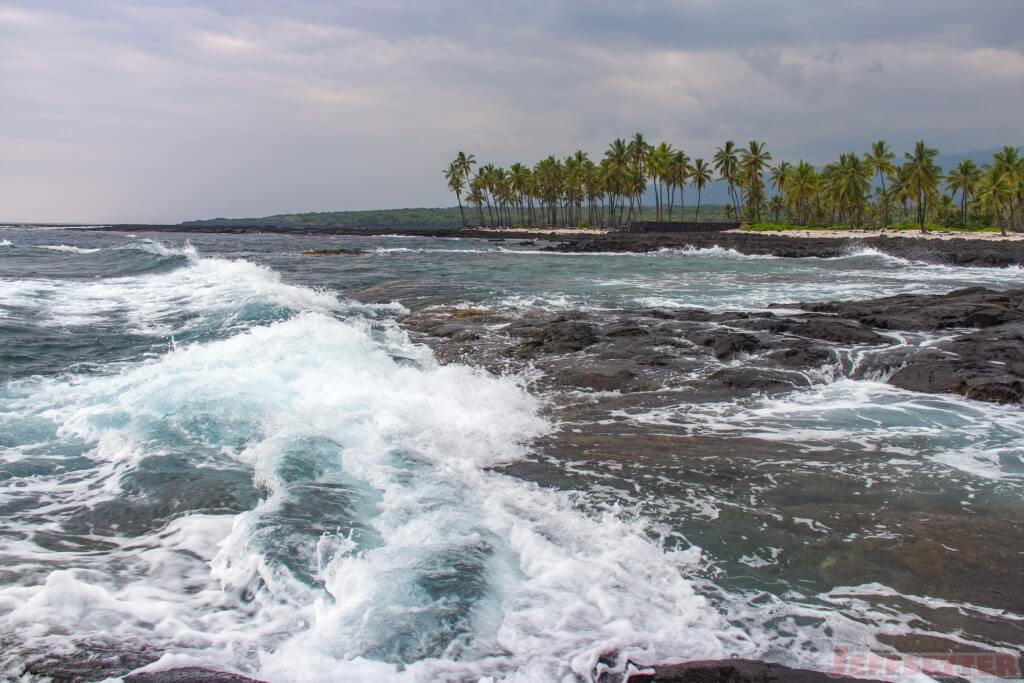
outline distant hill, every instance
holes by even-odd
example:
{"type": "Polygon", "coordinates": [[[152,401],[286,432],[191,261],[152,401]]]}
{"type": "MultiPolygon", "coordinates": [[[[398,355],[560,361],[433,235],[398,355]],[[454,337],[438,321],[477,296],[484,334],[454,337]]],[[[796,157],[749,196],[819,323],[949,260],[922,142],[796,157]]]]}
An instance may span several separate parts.
{"type": "MultiPolygon", "coordinates": [[[[311,227],[378,228],[449,228],[462,226],[458,207],[439,208],[412,208],[357,211],[312,212],[274,215],[265,217],[243,218],[217,218],[182,222],[182,226],[235,226],[248,225],[311,227]]],[[[700,219],[710,221],[724,221],[723,206],[708,205],[701,207],[700,219]]],[[[685,214],[686,220],[693,220],[695,211],[689,196],[685,214]]],[[[653,219],[653,198],[645,203],[645,218],[653,219]]],[[[476,223],[476,208],[466,208],[467,220],[472,224],[476,223]]],[[[683,219],[677,203],[673,218],[683,219]]],[[[694,192],[693,200],[697,199],[694,192]]]]}
{"type": "MultiPolygon", "coordinates": [[[[181,225],[266,225],[303,227],[308,226],[322,226],[358,228],[400,227],[407,228],[450,228],[462,225],[458,207],[447,208],[411,208],[353,211],[312,212],[273,215],[264,217],[244,218],[217,218],[201,220],[185,221],[181,225]]],[[[467,209],[467,216],[471,215],[467,209]]]]}

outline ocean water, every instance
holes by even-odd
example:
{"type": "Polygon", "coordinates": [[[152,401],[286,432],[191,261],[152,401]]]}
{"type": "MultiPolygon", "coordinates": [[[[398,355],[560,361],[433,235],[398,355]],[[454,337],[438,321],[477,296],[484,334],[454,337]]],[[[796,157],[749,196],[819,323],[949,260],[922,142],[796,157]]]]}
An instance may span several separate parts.
{"type": "MultiPolygon", "coordinates": [[[[958,541],[975,537],[987,552],[1003,538],[995,574],[1017,574],[1024,558],[1013,536],[1024,516],[1024,414],[1018,409],[896,390],[877,380],[831,377],[783,397],[617,407],[577,424],[562,421],[526,374],[495,375],[459,364],[443,365],[399,324],[404,312],[432,305],[595,311],[653,306],[759,310],[771,303],[872,297],[912,291],[941,292],[968,285],[1020,286],[1022,271],[913,264],[864,249],[835,260],[750,257],[719,249],[636,255],[546,254],[530,243],[403,237],[356,238],[116,233],[0,227],[0,644],[0,678],[31,680],[70,670],[92,681],[138,669],[196,665],[242,672],[268,681],[381,680],[611,681],[655,663],[736,656],[834,668],[838,653],[873,661],[954,643],[959,651],[1014,655],[1024,643],[1024,615],[969,582],[970,563],[950,564],[937,583],[927,581],[926,554],[892,570],[885,540],[946,532],[951,553],[976,554],[958,541]],[[601,457],[569,458],[551,445],[574,433],[603,434],[620,446],[601,457]],[[632,452],[635,435],[698,439],[705,456],[683,463],[661,447],[632,452]],[[302,248],[363,248],[354,256],[308,257],[302,248]]],[[[874,677],[931,680],[903,667],[874,677]]]]}

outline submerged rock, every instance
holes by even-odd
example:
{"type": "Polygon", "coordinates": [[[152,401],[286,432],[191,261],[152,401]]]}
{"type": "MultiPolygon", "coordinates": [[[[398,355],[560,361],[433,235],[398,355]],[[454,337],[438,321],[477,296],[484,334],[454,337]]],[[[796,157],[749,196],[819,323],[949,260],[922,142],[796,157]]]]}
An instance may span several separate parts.
{"type": "Polygon", "coordinates": [[[655,667],[655,673],[634,675],[629,678],[630,682],[698,683],[825,683],[837,681],[845,681],[851,683],[880,683],[871,679],[852,678],[824,672],[802,669],[794,669],[783,665],[751,660],[735,659],[731,660],[701,661],[655,667]]]}
{"type": "Polygon", "coordinates": [[[233,673],[196,667],[182,668],[156,672],[147,672],[129,675],[124,677],[125,683],[265,683],[256,679],[233,673]]]}
{"type": "Polygon", "coordinates": [[[335,248],[333,249],[307,249],[300,252],[303,255],[357,255],[365,253],[362,249],[340,248],[335,248]]]}

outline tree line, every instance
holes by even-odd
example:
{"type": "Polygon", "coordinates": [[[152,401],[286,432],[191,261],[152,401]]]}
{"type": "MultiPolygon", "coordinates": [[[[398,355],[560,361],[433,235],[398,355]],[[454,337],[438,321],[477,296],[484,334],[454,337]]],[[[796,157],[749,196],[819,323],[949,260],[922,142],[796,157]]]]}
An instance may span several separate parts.
{"type": "Polygon", "coordinates": [[[754,223],[771,222],[810,226],[886,227],[913,222],[924,232],[930,223],[953,227],[998,225],[1002,230],[1024,231],[1024,158],[1017,147],[1006,147],[994,154],[991,163],[979,166],[968,159],[946,174],[935,162],[938,152],[920,140],[898,163],[896,155],[884,140],[877,141],[865,154],[845,153],[820,169],[807,161],[773,163],[764,143],[752,139],[744,148],[728,140],[709,159],[693,158],[665,141],[653,146],[638,132],[630,140],[615,139],[597,162],[581,150],[563,160],[552,155],[530,166],[515,162],[506,169],[492,164],[478,165],[473,155],[460,152],[444,171],[448,189],[455,194],[463,224],[470,225],[466,210],[476,213],[476,226],[538,226],[619,227],[636,220],[676,221],[684,209],[687,189],[696,197],[695,219],[699,221],[703,190],[714,180],[724,181],[729,198],[724,217],[754,223]],[[644,197],[653,193],[654,206],[644,207],[644,197]]]}

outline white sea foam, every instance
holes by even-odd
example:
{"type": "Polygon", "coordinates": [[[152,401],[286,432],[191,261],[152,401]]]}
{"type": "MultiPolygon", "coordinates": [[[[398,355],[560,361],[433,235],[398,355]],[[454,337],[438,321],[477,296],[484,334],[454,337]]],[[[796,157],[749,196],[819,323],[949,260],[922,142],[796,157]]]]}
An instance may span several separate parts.
{"type": "Polygon", "coordinates": [[[249,262],[199,257],[191,246],[174,249],[155,242],[144,241],[122,248],[139,250],[161,257],[186,256],[189,262],[173,271],[84,281],[72,281],[33,279],[0,280],[0,308],[28,310],[34,323],[66,327],[92,325],[105,322],[123,323],[129,332],[154,335],[169,335],[216,318],[218,324],[240,316],[253,306],[270,306],[297,312],[305,310],[332,311],[344,308],[333,294],[285,284],[274,270],[249,262]]]}
{"type": "MultiPolygon", "coordinates": [[[[144,456],[161,456],[155,430],[190,433],[247,468],[270,495],[253,510],[232,519],[193,514],[180,518],[162,531],[113,551],[132,570],[116,576],[109,556],[101,563],[84,556],[34,582],[0,588],[0,632],[15,632],[49,648],[71,647],[71,638],[112,637],[124,642],[156,640],[155,647],[213,665],[252,668],[274,680],[350,680],[358,670],[396,679],[502,676],[512,680],[554,680],[573,673],[588,681],[603,667],[622,670],[628,659],[649,663],[671,657],[714,657],[757,650],[749,636],[726,623],[683,576],[698,567],[700,551],[667,552],[645,535],[643,523],[608,515],[596,519],[577,510],[569,494],[558,494],[485,469],[522,456],[524,440],[548,430],[535,401],[514,380],[492,378],[462,366],[440,366],[396,328],[376,339],[366,323],[309,313],[210,344],[185,346],[155,361],[113,376],[23,382],[0,409],[5,416],[49,421],[61,439],[87,444],[95,471],[52,483],[52,506],[91,505],[121,495],[119,482],[144,456]],[[380,542],[358,547],[344,531],[318,540],[318,585],[308,585],[271,557],[274,545],[288,542],[286,533],[269,537],[263,528],[292,496],[280,468],[290,447],[312,440],[331,444],[337,476],[369,486],[377,496],[371,512],[358,522],[371,528],[380,542]],[[432,597],[422,587],[433,574],[459,565],[471,573],[478,561],[480,588],[458,614],[468,621],[460,627],[442,620],[455,593],[432,597]],[[447,628],[463,633],[400,672],[380,654],[447,628]],[[236,444],[237,433],[252,434],[244,444],[236,444]]],[[[20,541],[3,549],[34,564],[46,561],[45,550],[20,541]]]]}
{"type": "Polygon", "coordinates": [[[54,251],[71,253],[84,254],[96,253],[102,249],[98,248],[85,248],[68,245],[39,245],[36,248],[54,251]]]}
{"type": "Polygon", "coordinates": [[[842,256],[833,258],[838,259],[867,258],[877,259],[890,264],[901,265],[912,265],[916,262],[903,258],[888,254],[872,247],[862,246],[853,246],[850,251],[842,256]]]}
{"type": "Polygon", "coordinates": [[[689,256],[709,258],[722,258],[734,260],[776,260],[782,257],[765,254],[744,254],[732,248],[724,248],[716,245],[711,247],[694,247],[690,246],[681,248],[662,248],[653,254],[664,256],[689,256]]]}
{"type": "Polygon", "coordinates": [[[881,382],[840,378],[835,381],[775,397],[761,397],[721,403],[683,404],[671,409],[661,409],[639,414],[616,413],[620,417],[648,424],[684,425],[694,432],[754,437],[796,444],[809,449],[843,443],[856,445],[865,451],[918,456],[987,479],[1024,482],[1024,415],[1013,407],[982,404],[955,396],[923,394],[902,390],[881,382]]]}
{"type": "Polygon", "coordinates": [[[4,239],[0,241],[0,247],[6,247],[13,246],[13,244],[10,240],[4,239]]]}

